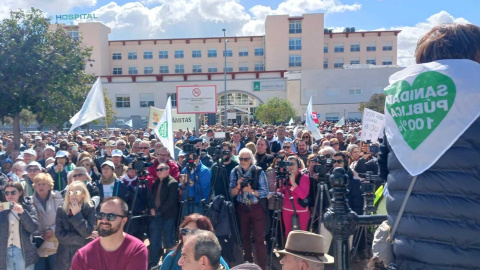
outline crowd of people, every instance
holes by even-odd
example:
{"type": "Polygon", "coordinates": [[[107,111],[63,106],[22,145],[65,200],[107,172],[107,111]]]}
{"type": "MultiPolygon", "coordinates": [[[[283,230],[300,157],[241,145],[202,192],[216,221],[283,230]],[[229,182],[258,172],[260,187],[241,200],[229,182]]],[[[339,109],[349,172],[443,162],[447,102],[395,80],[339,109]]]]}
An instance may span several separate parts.
{"type": "MultiPolygon", "coordinates": [[[[262,269],[267,269],[268,255],[273,251],[272,242],[281,248],[292,230],[308,230],[309,223],[319,227],[318,217],[310,221],[316,194],[316,183],[327,176],[313,170],[316,165],[324,168],[326,174],[336,167],[343,167],[350,176],[349,205],[357,214],[362,214],[363,200],[360,185],[361,177],[367,170],[378,171],[375,157],[379,151],[377,145],[361,143],[357,138],[361,134],[359,123],[352,122],[349,126],[335,127],[333,123],[324,122],[321,127],[324,138],[316,141],[310,132],[301,127],[247,125],[227,127],[217,126],[201,128],[196,136],[188,131],[175,131],[175,145],[173,153],[152,135],[151,130],[115,130],[108,134],[105,130],[86,133],[42,132],[35,134],[23,133],[20,150],[15,150],[12,134],[3,133],[1,139],[4,152],[1,156],[2,202],[14,202],[14,207],[0,212],[3,216],[10,213],[7,219],[0,219],[0,226],[19,228],[20,234],[13,229],[4,239],[9,256],[0,256],[7,259],[4,265],[24,265],[28,269],[77,269],[71,263],[75,255],[80,258],[89,252],[78,254],[78,250],[100,237],[105,214],[110,230],[115,229],[111,223],[121,221],[123,231],[142,242],[149,241],[147,265],[153,268],[161,263],[161,269],[180,269],[181,250],[186,232],[199,229],[214,232],[220,243],[222,252],[221,264],[227,269],[244,261],[255,262],[262,269]],[[101,211],[101,206],[111,198],[117,198],[128,206],[130,211],[125,210],[111,217],[101,211]],[[275,227],[278,231],[272,232],[275,210],[280,210],[281,218],[275,227]],[[243,259],[234,254],[237,248],[242,248],[243,259]],[[22,205],[25,211],[17,211],[17,205],[22,205]],[[15,223],[14,215],[22,222],[15,223]]],[[[325,229],[325,250],[329,248],[331,237],[325,229]]],[[[318,212],[326,211],[328,200],[318,212]]]]}

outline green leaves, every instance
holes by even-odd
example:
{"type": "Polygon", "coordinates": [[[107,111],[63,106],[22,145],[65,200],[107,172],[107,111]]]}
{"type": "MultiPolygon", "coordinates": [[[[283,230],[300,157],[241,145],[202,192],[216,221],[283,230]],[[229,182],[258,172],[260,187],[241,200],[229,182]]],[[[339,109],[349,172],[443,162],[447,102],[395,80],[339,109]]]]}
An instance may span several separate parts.
{"type": "Polygon", "coordinates": [[[385,97],[386,97],[384,93],[376,93],[378,94],[373,94],[370,99],[369,102],[365,103],[364,102],[360,103],[359,110],[359,111],[363,112],[365,107],[366,108],[367,108],[383,114],[384,113],[385,101],[385,97]]]}
{"type": "Polygon", "coordinates": [[[33,8],[27,11],[23,10],[11,11],[10,17],[0,22],[0,77],[0,95],[4,98],[0,99],[0,117],[13,117],[26,109],[37,115],[37,120],[41,123],[53,125],[59,127],[73,115],[81,106],[90,86],[94,82],[94,77],[84,73],[85,64],[90,55],[91,49],[82,47],[80,42],[74,40],[67,35],[65,30],[60,25],[51,31],[49,22],[40,10],[33,8]]]}
{"type": "Polygon", "coordinates": [[[296,115],[295,110],[292,104],[288,100],[275,97],[262,104],[256,109],[255,116],[258,119],[262,122],[268,124],[284,122],[288,121],[288,120],[296,115]]]}

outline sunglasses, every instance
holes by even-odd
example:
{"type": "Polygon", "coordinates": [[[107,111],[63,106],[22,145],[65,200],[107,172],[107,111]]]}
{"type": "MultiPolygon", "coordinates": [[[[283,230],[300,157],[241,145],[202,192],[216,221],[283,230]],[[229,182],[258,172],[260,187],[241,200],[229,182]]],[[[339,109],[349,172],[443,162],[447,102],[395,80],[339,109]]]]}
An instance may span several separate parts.
{"type": "Polygon", "coordinates": [[[75,191],[69,191],[69,195],[71,196],[76,195],[78,196],[82,194],[83,192],[79,190],[75,191]]]}
{"type": "Polygon", "coordinates": [[[164,168],[159,168],[155,170],[158,172],[162,172],[168,170],[169,170],[169,168],[163,167],[164,168]]]}
{"type": "Polygon", "coordinates": [[[275,132],[266,132],[266,134],[273,134],[275,132]]]}
{"type": "Polygon", "coordinates": [[[121,217],[123,218],[127,216],[111,213],[109,213],[97,212],[96,215],[97,220],[102,220],[106,217],[107,220],[112,222],[112,221],[116,220],[117,217],[121,217]]]}
{"type": "Polygon", "coordinates": [[[87,163],[82,165],[85,167],[87,167],[88,165],[88,167],[92,165],[89,163],[87,163]]]}
{"type": "Polygon", "coordinates": [[[239,158],[240,161],[245,161],[245,162],[250,160],[252,158],[239,158]]]}
{"type": "Polygon", "coordinates": [[[342,160],[332,160],[332,164],[339,163],[337,164],[341,164],[345,162],[342,160]]]}
{"type": "Polygon", "coordinates": [[[311,138],[307,136],[306,137],[302,137],[303,139],[307,139],[311,138]]]}
{"type": "Polygon", "coordinates": [[[11,195],[14,196],[16,195],[18,191],[14,191],[16,190],[12,191],[4,191],[4,194],[7,196],[11,195]]]}
{"type": "Polygon", "coordinates": [[[82,173],[78,174],[74,174],[73,177],[74,178],[86,175],[82,173]]]}
{"type": "Polygon", "coordinates": [[[38,172],[39,171],[38,167],[37,169],[27,169],[27,172],[38,172]]]}
{"type": "Polygon", "coordinates": [[[184,228],[180,228],[180,233],[183,237],[184,236],[188,235],[197,231],[199,229],[192,229],[184,228]]]}
{"type": "Polygon", "coordinates": [[[339,143],[331,143],[330,145],[332,146],[339,145],[339,143]]]}
{"type": "Polygon", "coordinates": [[[292,147],[290,146],[283,146],[283,149],[290,149],[292,147]]]}
{"type": "Polygon", "coordinates": [[[139,147],[139,149],[149,149],[151,147],[139,147]]]}

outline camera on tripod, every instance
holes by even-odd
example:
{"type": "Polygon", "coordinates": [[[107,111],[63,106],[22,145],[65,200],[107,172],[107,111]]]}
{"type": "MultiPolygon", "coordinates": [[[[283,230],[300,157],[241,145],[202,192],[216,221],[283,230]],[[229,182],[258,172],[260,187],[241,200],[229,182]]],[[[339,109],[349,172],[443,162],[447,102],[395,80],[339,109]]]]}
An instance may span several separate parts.
{"type": "Polygon", "coordinates": [[[373,175],[373,173],[372,171],[368,171],[365,173],[359,173],[359,176],[363,178],[364,178],[364,180],[361,184],[361,188],[363,193],[368,194],[374,194],[377,183],[380,183],[384,181],[378,176],[380,175],[373,175]]]}
{"type": "Polygon", "coordinates": [[[146,168],[149,167],[153,166],[153,164],[152,162],[148,162],[148,156],[136,156],[134,160],[132,162],[132,168],[134,169],[139,173],[145,172],[146,168]]]}
{"type": "Polygon", "coordinates": [[[276,175],[278,179],[284,179],[288,178],[289,174],[288,167],[293,165],[291,161],[287,161],[283,160],[286,158],[283,156],[279,156],[278,162],[276,163],[275,170],[276,175]]]}
{"type": "Polygon", "coordinates": [[[331,158],[327,158],[326,156],[322,155],[318,155],[312,160],[315,162],[319,163],[318,165],[314,165],[313,170],[313,172],[317,174],[319,177],[320,178],[325,180],[326,182],[326,177],[328,173],[333,166],[333,159],[331,158]]]}
{"type": "MultiPolygon", "coordinates": [[[[229,156],[231,152],[232,151],[227,150],[223,150],[221,143],[219,144],[215,144],[213,149],[209,148],[210,149],[207,149],[208,154],[216,161],[220,160],[224,156],[229,156]]],[[[214,143],[216,142],[211,142],[211,147],[214,143]]]]}

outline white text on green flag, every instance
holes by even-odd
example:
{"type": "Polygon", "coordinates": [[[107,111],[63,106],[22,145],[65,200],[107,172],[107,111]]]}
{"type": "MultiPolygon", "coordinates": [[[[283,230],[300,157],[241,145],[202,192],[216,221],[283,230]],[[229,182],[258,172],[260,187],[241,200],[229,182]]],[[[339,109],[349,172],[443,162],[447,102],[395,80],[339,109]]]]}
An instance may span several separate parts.
{"type": "Polygon", "coordinates": [[[163,114],[154,130],[155,134],[156,134],[157,138],[159,138],[163,145],[169,149],[171,155],[173,155],[174,151],[174,145],[173,128],[172,117],[171,100],[169,96],[164,112],[163,113],[163,114]]]}

